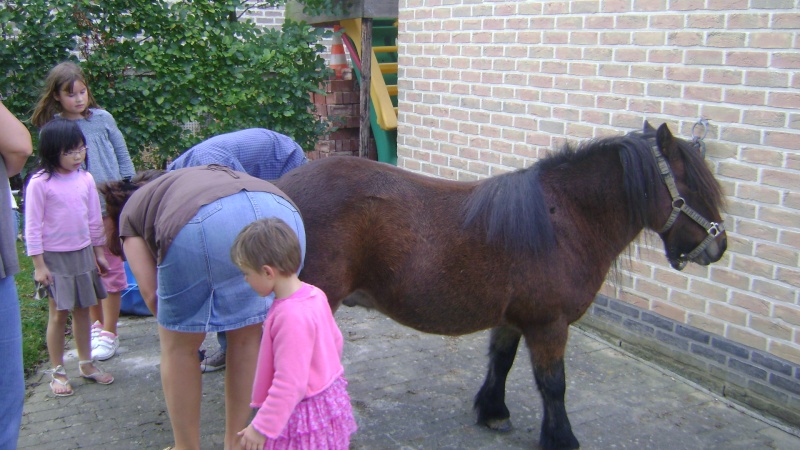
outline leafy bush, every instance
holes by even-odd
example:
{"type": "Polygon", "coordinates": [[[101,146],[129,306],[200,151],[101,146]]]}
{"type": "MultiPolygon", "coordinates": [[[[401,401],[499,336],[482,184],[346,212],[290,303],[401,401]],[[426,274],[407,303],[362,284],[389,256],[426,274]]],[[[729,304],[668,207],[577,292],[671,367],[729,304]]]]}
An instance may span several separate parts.
{"type": "MultiPolygon", "coordinates": [[[[0,8],[0,90],[7,107],[19,117],[29,117],[47,73],[57,63],[67,60],[79,61],[87,75],[90,88],[101,106],[113,114],[134,158],[145,149],[152,150],[156,166],[209,136],[244,128],[263,127],[291,136],[308,152],[328,126],[314,116],[309,93],[318,91],[329,73],[320,54],[324,49],[321,41],[327,31],[287,20],[281,30],[259,28],[250,21],[241,19],[241,13],[256,4],[234,0],[202,0],[187,2],[109,0],[102,2],[83,0],[33,0],[25,2],[4,2],[0,8]],[[199,133],[187,133],[184,124],[200,123],[199,133]]],[[[269,0],[257,6],[276,6],[286,0],[269,0]]]]}
{"type": "Polygon", "coordinates": [[[48,300],[36,300],[34,296],[33,267],[32,260],[26,256],[24,242],[17,241],[17,252],[22,270],[15,277],[15,282],[18,291],[20,308],[23,343],[23,366],[27,374],[31,373],[39,363],[47,358],[46,345],[46,330],[48,318],[48,300]]]}
{"type": "MultiPolygon", "coordinates": [[[[31,0],[26,2],[0,1],[0,90],[6,106],[19,118],[30,117],[48,71],[57,64],[66,60],[79,61],[87,75],[90,88],[100,105],[113,114],[140,169],[142,150],[154,150],[152,165],[157,166],[198,142],[213,135],[250,127],[264,127],[292,136],[305,150],[311,150],[327,127],[312,114],[310,92],[318,92],[330,73],[320,55],[324,48],[321,42],[326,32],[304,24],[286,21],[281,30],[261,29],[240,17],[246,8],[281,5],[285,0],[271,0],[256,3],[231,0],[201,0],[186,2],[109,0],[102,2],[83,0],[31,0]],[[184,132],[184,124],[198,122],[201,126],[196,134],[184,132]]],[[[47,302],[33,300],[32,261],[25,255],[24,244],[20,243],[18,249],[23,270],[15,278],[19,294],[22,317],[24,366],[28,372],[46,357],[45,334],[47,319],[47,302]]],[[[38,132],[31,128],[35,141],[38,132]]]]}

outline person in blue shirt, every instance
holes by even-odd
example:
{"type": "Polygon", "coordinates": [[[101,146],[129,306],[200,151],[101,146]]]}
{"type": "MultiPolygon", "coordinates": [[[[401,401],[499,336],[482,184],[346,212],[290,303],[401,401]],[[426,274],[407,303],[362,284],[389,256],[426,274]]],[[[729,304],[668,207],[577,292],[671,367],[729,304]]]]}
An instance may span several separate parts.
{"type": "Polygon", "coordinates": [[[267,181],[278,179],[289,171],[306,163],[307,159],[301,147],[291,138],[282,134],[262,128],[252,128],[214,136],[196,145],[185,152],[167,166],[167,171],[190,167],[213,164],[219,164],[267,181]]]}
{"type": "MultiPolygon", "coordinates": [[[[167,166],[167,171],[212,164],[219,164],[267,181],[271,181],[279,178],[293,169],[302,165],[308,161],[303,150],[292,138],[270,130],[261,128],[251,128],[214,136],[190,148],[167,166]]],[[[204,373],[225,369],[227,340],[223,331],[216,335],[220,346],[220,351],[210,355],[205,355],[205,350],[201,351],[201,368],[204,373]]]]}

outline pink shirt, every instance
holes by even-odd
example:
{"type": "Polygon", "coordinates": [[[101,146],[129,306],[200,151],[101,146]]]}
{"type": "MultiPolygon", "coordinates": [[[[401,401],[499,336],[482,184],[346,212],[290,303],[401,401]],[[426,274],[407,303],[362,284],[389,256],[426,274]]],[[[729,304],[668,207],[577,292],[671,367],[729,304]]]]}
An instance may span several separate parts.
{"type": "Polygon", "coordinates": [[[79,170],[66,174],[55,173],[51,176],[40,171],[31,178],[25,192],[25,233],[28,256],[41,255],[44,251],[55,252],[64,252],[80,250],[90,245],[99,247],[105,243],[104,228],[101,215],[99,198],[93,177],[85,170],[79,170]]]}
{"type": "Polygon", "coordinates": [[[255,429],[270,438],[277,438],[285,427],[295,407],[304,399],[320,393],[330,386],[344,371],[341,361],[343,346],[342,335],[334,319],[325,294],[317,287],[303,283],[302,287],[290,297],[274,301],[265,321],[252,395],[251,407],[259,409],[252,423],[255,429]]]}

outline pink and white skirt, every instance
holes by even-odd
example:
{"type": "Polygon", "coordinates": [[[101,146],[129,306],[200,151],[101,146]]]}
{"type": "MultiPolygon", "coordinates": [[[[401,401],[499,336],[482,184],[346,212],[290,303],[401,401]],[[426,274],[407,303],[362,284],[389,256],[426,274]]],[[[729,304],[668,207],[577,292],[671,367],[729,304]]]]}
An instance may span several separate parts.
{"type": "Polygon", "coordinates": [[[349,448],[350,435],[357,430],[357,425],[353,416],[350,398],[346,390],[347,380],[342,376],[335,381],[324,391],[312,397],[304,399],[297,405],[281,435],[274,439],[267,438],[264,450],[297,450],[301,449],[326,450],[344,450],[349,448]]]}

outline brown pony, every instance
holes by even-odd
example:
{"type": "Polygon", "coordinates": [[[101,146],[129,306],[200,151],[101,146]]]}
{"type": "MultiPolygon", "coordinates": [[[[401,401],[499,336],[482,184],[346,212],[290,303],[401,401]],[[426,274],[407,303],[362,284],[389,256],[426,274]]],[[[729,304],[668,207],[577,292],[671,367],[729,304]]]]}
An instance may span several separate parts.
{"type": "Polygon", "coordinates": [[[341,305],[372,307],[403,324],[424,332],[458,336],[492,327],[488,373],[474,403],[479,423],[498,430],[511,429],[509,413],[504,401],[506,377],[512,365],[520,339],[523,335],[533,363],[535,381],[545,406],[539,444],[544,448],[578,448],[564,405],[565,385],[564,356],[569,324],[579,319],[591,304],[617,257],[645,227],[657,231],[664,243],[668,261],[679,271],[689,260],[705,266],[720,259],[727,246],[719,210],[722,200],[720,187],[692,143],[675,138],[664,124],[657,131],[645,123],[644,132],[589,141],[575,148],[567,147],[527,168],[476,182],[457,182],[422,176],[385,164],[352,157],[333,157],[311,162],[287,174],[275,183],[297,204],[303,216],[307,235],[307,253],[301,278],[325,290],[334,311],[341,305]]]}

